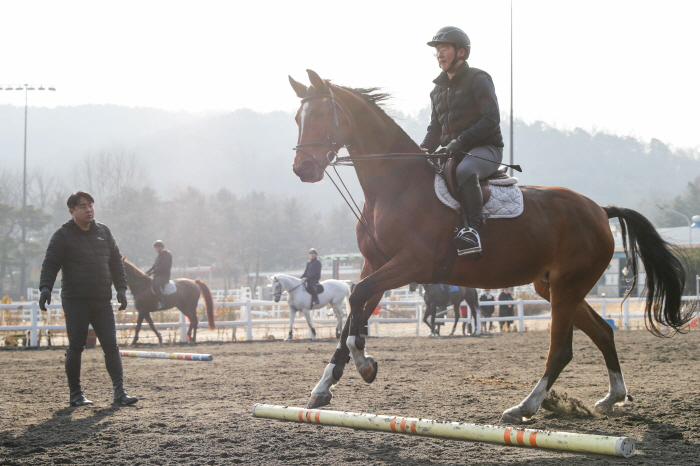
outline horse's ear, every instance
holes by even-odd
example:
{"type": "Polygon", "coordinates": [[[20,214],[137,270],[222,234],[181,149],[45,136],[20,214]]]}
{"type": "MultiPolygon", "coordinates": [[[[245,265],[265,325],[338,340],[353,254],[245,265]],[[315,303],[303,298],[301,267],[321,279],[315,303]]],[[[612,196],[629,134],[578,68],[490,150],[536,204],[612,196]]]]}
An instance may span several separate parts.
{"type": "Polygon", "coordinates": [[[307,87],[304,85],[296,81],[290,76],[288,76],[289,78],[290,83],[296,94],[299,98],[303,98],[306,96],[307,92],[307,87]]]}
{"type": "Polygon", "coordinates": [[[325,91],[326,89],[326,84],[320,77],[317,73],[312,70],[308,69],[307,68],[307,72],[312,86],[320,91],[325,91]]]}

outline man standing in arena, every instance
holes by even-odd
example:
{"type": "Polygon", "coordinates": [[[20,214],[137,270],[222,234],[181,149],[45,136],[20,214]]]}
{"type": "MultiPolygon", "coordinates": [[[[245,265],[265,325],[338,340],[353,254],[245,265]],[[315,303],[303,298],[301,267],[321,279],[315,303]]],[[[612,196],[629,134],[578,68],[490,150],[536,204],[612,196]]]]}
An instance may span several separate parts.
{"type": "Polygon", "coordinates": [[[46,303],[51,304],[51,293],[59,270],[62,270],[62,280],[61,297],[69,343],[65,358],[65,367],[70,393],[70,406],[81,406],[94,404],[83,395],[80,378],[82,353],[86,343],[89,324],[93,327],[104,353],[106,367],[112,381],[114,403],[126,405],[136,403],[139,398],[128,396],[123,385],[123,368],[116,337],[115,321],[111,301],[113,284],[117,291],[117,300],[120,305],[119,310],[123,311],[127,305],[126,291],[127,283],[122,258],[115,240],[108,227],[95,221],[94,198],[86,192],[78,191],[68,197],[67,204],[72,219],[62,225],[51,237],[42,266],[40,284],[41,294],[39,304],[42,311],[46,312],[46,303]]]}
{"type": "Polygon", "coordinates": [[[317,251],[312,247],[309,252],[310,260],[307,262],[305,271],[300,278],[305,279],[305,288],[312,296],[311,308],[315,304],[319,304],[319,300],[316,286],[319,282],[321,276],[322,264],[317,258],[317,251]]]}
{"type": "Polygon", "coordinates": [[[153,246],[158,255],[154,264],[146,273],[149,275],[153,275],[153,290],[157,297],[158,301],[158,310],[166,309],[164,299],[163,288],[170,280],[170,276],[172,264],[172,254],[164,247],[164,243],[160,240],[154,242],[153,246]]]}

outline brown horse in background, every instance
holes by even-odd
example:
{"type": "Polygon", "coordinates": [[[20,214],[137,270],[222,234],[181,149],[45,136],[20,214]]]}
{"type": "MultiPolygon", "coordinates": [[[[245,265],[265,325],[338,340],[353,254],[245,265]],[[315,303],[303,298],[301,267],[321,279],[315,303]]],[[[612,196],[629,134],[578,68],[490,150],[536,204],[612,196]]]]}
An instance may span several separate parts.
{"type": "MultiPolygon", "coordinates": [[[[191,321],[187,333],[188,343],[195,343],[198,323],[197,310],[200,294],[205,300],[209,330],[215,330],[214,307],[213,298],[209,287],[199,279],[194,280],[188,279],[173,279],[177,289],[175,293],[165,296],[166,309],[176,307],[191,321]]],[[[134,297],[134,305],[138,313],[138,320],[132,345],[136,345],[143,320],[145,319],[158,338],[160,344],[162,344],[162,337],[156,328],[150,314],[158,310],[158,300],[152,288],[153,279],[131,263],[124,256],[123,260],[129,289],[134,297]]]]}
{"type": "MultiPolygon", "coordinates": [[[[645,217],[630,209],[598,206],[595,202],[566,188],[520,186],[524,196],[524,213],[517,218],[489,219],[481,229],[483,258],[475,261],[460,255],[444,283],[461,286],[496,289],[533,283],[537,292],[551,303],[552,313],[550,344],[543,376],[531,393],[519,404],[506,410],[500,420],[505,423],[521,423],[536,413],[550,388],[572,357],[573,325],[589,336],[603,354],[609,375],[609,392],[595,406],[600,412],[611,412],[615,404],[626,400],[627,391],[622,374],[611,327],[586,303],[585,298],[609,264],[614,250],[614,241],[609,224],[611,218],[619,218],[633,280],[630,289],[636,286],[638,256],[648,276],[645,313],[648,329],[661,335],[658,325],[681,331],[697,308],[697,301],[684,309],[681,300],[686,278],[682,263],[645,217]]],[[[356,229],[360,249],[365,259],[360,280],[350,296],[351,311],[337,348],[321,379],[312,391],[307,407],[312,408],[328,405],[332,399],[331,387],[338,383],[351,353],[356,368],[367,383],[374,382],[378,365],[365,351],[368,320],[385,291],[415,282],[429,283],[450,247],[458,214],[440,202],[434,192],[434,171],[430,169],[420,148],[378,104],[388,96],[373,89],[353,89],[335,85],[321,79],[315,72],[308,70],[311,86],[306,86],[290,78],[291,85],[302,102],[296,117],[299,133],[293,172],[304,182],[314,183],[323,179],[325,170],[343,147],[347,148],[364,194],[363,215],[366,225],[359,222],[356,229]]]]}

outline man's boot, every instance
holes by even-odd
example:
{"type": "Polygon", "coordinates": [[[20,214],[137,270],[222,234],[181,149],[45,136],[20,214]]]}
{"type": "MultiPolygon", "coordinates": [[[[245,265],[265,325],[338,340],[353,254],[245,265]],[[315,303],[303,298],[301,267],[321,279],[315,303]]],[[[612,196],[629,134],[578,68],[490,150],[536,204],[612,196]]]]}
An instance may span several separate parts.
{"type": "Polygon", "coordinates": [[[477,259],[481,257],[482,246],[479,234],[482,222],[483,197],[479,183],[478,176],[475,174],[468,178],[459,188],[459,199],[463,208],[463,212],[465,221],[465,227],[460,230],[454,238],[454,242],[458,251],[458,255],[469,255],[470,258],[477,259]]]}
{"type": "Polygon", "coordinates": [[[157,310],[163,310],[165,309],[165,305],[164,300],[165,302],[165,297],[161,288],[155,285],[154,290],[155,295],[156,293],[157,305],[157,310]]]}
{"type": "Polygon", "coordinates": [[[114,353],[105,354],[105,364],[113,384],[113,402],[124,405],[132,404],[137,402],[139,398],[129,396],[126,392],[123,385],[123,368],[121,358],[121,356],[118,351],[114,353]]]}
{"type": "Polygon", "coordinates": [[[81,370],[81,354],[73,351],[69,348],[66,353],[65,362],[65,369],[68,381],[70,394],[69,402],[71,406],[79,407],[78,406],[92,405],[93,402],[85,398],[81,386],[80,376],[81,370]]]}

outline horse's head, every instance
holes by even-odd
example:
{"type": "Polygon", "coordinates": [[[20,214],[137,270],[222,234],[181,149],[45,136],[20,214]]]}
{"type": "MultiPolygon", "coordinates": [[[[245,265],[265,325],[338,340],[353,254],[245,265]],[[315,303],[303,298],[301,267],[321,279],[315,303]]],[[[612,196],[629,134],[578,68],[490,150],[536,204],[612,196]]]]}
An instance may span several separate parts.
{"type": "Polygon", "coordinates": [[[277,276],[268,277],[271,282],[272,286],[272,291],[274,302],[279,302],[281,298],[281,296],[284,290],[280,282],[277,277],[277,276]]]}
{"type": "Polygon", "coordinates": [[[317,182],[323,179],[325,169],[338,154],[339,150],[350,143],[352,135],[352,126],[349,113],[339,102],[334,91],[338,89],[320,78],[318,74],[311,70],[307,71],[312,86],[307,87],[289,77],[290,82],[298,97],[302,98],[300,107],[295,118],[299,129],[299,135],[293,167],[294,173],[304,182],[317,182]]]}

